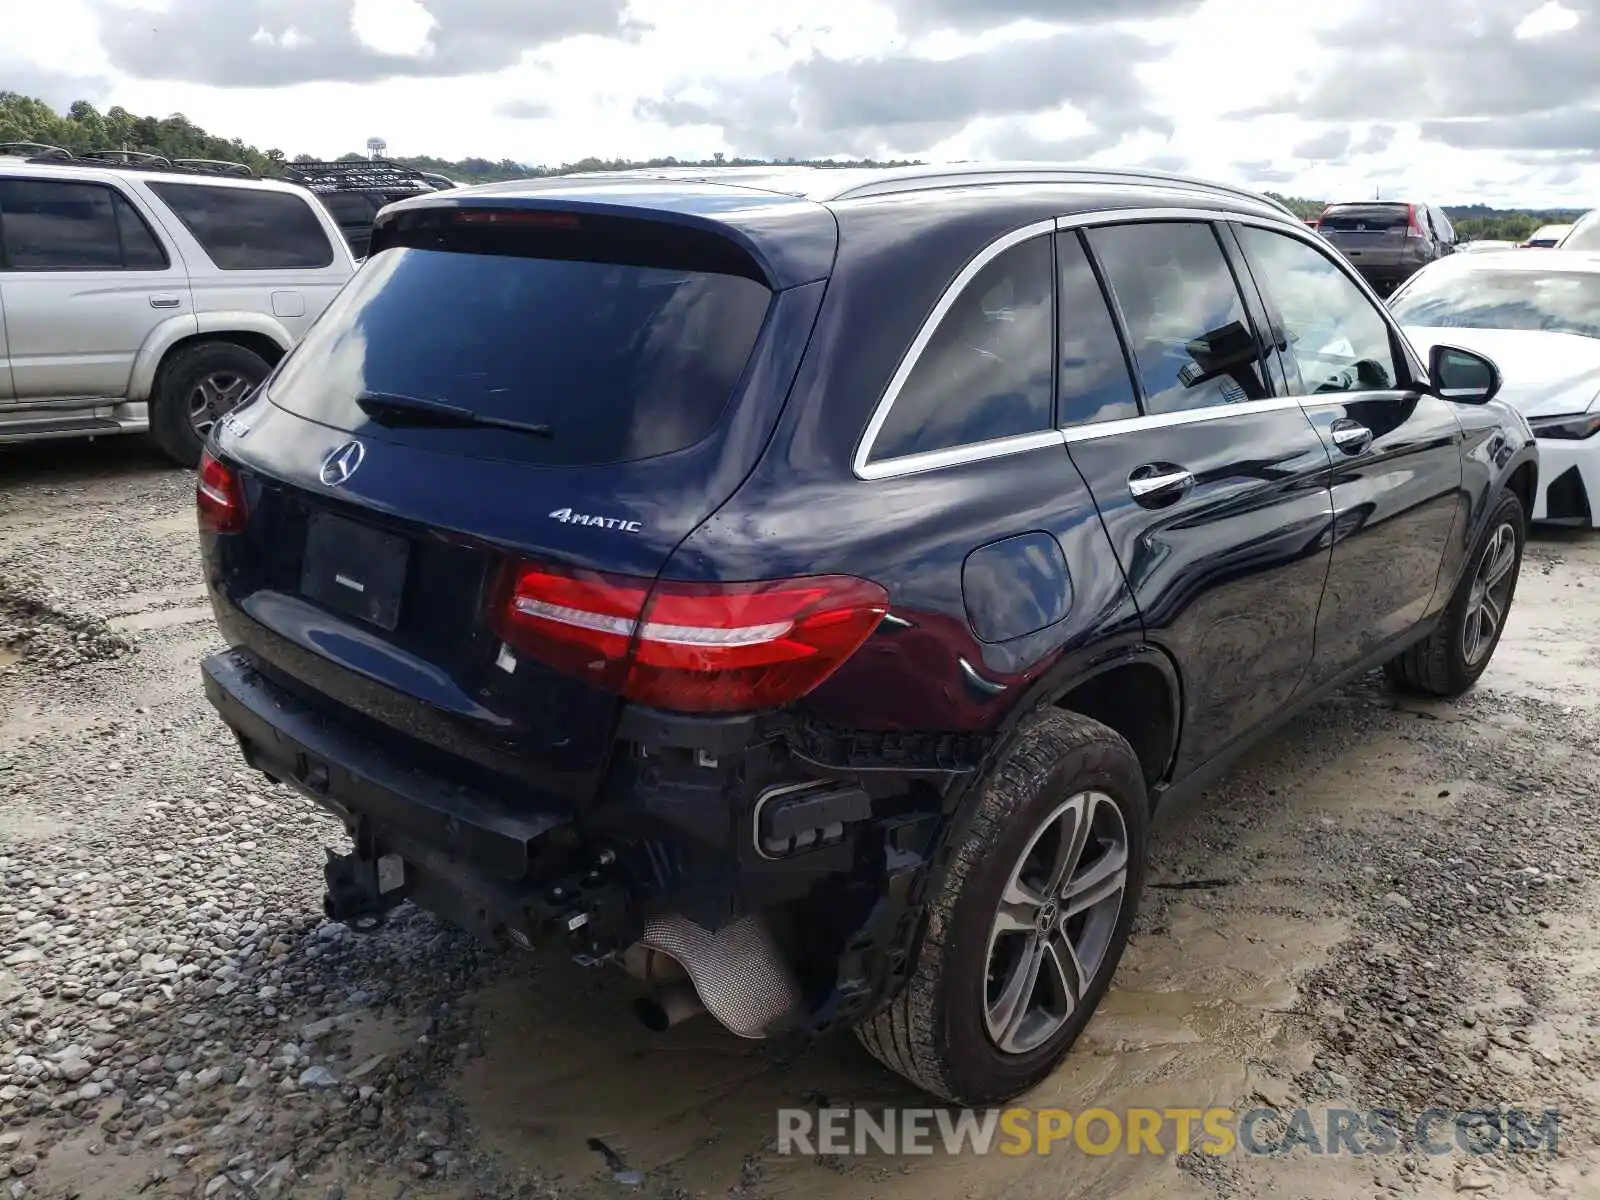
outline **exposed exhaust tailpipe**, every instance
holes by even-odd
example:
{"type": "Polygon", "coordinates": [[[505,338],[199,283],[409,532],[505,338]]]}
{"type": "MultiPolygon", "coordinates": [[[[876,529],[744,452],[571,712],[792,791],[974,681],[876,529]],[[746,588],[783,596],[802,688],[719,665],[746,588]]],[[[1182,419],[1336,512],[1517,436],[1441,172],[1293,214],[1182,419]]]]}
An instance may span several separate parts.
{"type": "Polygon", "coordinates": [[[643,937],[621,956],[621,966],[652,986],[652,994],[635,1004],[635,1012],[648,1029],[662,1031],[704,1010],[737,1036],[759,1039],[777,1033],[792,1023],[801,1005],[800,989],[761,915],[749,914],[714,934],[677,913],[650,918],[643,937]]]}
{"type": "Polygon", "coordinates": [[[705,1008],[691,983],[683,980],[658,989],[652,994],[635,1001],[634,1012],[644,1026],[653,1032],[663,1032],[689,1018],[705,1012],[705,1008]]]}

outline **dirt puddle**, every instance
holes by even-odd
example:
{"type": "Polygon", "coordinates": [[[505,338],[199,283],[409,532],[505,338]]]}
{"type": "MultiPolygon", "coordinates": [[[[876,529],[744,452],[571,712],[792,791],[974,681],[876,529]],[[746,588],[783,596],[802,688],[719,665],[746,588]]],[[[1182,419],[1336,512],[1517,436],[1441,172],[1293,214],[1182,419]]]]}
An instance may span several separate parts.
{"type": "Polygon", "coordinates": [[[1548,535],[1534,539],[1525,558],[1505,634],[1479,686],[1505,693],[1569,705],[1600,706],[1600,638],[1596,638],[1596,619],[1600,614],[1600,538],[1587,534],[1574,536],[1548,535]]]}
{"type": "MultiPolygon", "coordinates": [[[[925,1108],[929,1103],[877,1066],[848,1034],[794,1053],[741,1041],[700,1019],[658,1036],[643,1030],[628,1013],[629,980],[551,961],[533,979],[503,986],[482,999],[479,1011],[486,1017],[485,1054],[467,1069],[455,1089],[489,1148],[570,1188],[615,1188],[618,1170],[668,1179],[694,1193],[826,1197],[1049,1197],[1205,1195],[1195,1180],[1177,1170],[1173,1146],[1160,1156],[1088,1156],[1059,1146],[1052,1156],[786,1156],[775,1153],[778,1108],[925,1108]]],[[[1293,981],[1321,963],[1344,934],[1339,920],[1294,915],[1282,905],[1281,884],[1269,876],[1258,884],[1215,891],[1155,889],[1146,928],[1128,950],[1114,987],[1073,1054],[1026,1102],[1038,1108],[1211,1108],[1260,1092],[1259,1103],[1284,1101],[1288,1086],[1262,1060],[1301,1069],[1311,1054],[1290,1013],[1298,997],[1293,981]]]]}

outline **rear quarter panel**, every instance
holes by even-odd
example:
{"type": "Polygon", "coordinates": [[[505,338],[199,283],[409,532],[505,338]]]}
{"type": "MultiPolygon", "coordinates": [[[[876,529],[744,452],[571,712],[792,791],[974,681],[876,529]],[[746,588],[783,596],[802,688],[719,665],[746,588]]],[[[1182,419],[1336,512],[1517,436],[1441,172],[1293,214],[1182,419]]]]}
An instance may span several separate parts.
{"type": "Polygon", "coordinates": [[[1063,205],[1019,207],[1012,196],[1006,205],[979,197],[938,207],[908,196],[840,207],[840,249],[822,311],[771,444],[743,487],[687,538],[664,572],[676,578],[739,580],[838,572],[874,580],[890,591],[891,611],[862,649],[802,703],[804,714],[831,725],[861,731],[998,732],[1052,681],[1142,641],[1142,627],[1087,487],[1061,445],[904,476],[862,481],[849,466],[864,428],[905,351],[942,293],[970,259],[993,239],[1050,215],[1063,205]],[[980,641],[973,623],[1009,632],[1033,623],[1019,612],[987,611],[975,621],[968,604],[989,604],[998,591],[977,581],[964,595],[963,568],[972,553],[999,540],[1041,532],[1059,543],[1070,577],[1070,603],[1064,616],[1042,628],[1000,641],[980,641]]]}

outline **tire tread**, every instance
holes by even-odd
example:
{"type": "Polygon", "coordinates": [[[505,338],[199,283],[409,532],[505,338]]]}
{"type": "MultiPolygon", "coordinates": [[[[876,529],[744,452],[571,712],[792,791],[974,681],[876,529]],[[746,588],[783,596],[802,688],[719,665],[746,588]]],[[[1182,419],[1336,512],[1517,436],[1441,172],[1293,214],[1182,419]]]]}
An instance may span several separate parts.
{"type": "MultiPolygon", "coordinates": [[[[1065,755],[1083,751],[1094,760],[1114,755],[1133,765],[1137,776],[1137,759],[1127,741],[1104,725],[1077,713],[1050,707],[1028,717],[1007,754],[996,764],[963,828],[957,831],[947,870],[928,902],[925,927],[913,969],[897,996],[854,1030],[864,1047],[886,1067],[942,1101],[957,1103],[971,1101],[951,1077],[938,1021],[946,943],[955,905],[967,881],[1016,814],[1033,798],[1029,786],[1065,755]]],[[[1146,803],[1141,789],[1137,802],[1146,803]]]]}

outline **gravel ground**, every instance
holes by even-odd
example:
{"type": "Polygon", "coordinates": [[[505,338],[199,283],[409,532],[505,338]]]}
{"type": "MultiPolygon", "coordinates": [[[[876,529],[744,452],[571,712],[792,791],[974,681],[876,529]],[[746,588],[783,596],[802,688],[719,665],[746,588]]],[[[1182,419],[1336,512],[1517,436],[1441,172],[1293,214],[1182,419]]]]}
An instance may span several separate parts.
{"type": "Polygon", "coordinates": [[[0,1196],[121,1200],[134,1196],[479,1197],[701,1196],[958,1197],[1216,1196],[1600,1195],[1600,1120],[1600,812],[1600,645],[1592,635],[1600,544],[1587,537],[1539,540],[1530,550],[1511,628],[1483,685],[1453,706],[1398,700],[1372,680],[1346,690],[1255,752],[1209,797],[1160,831],[1148,903],[1117,984],[1077,1052],[1032,1099],[1039,1105],[1271,1106],[1561,1110],[1560,1153],[1295,1155],[797,1159],[772,1152],[777,1106],[918,1104],[845,1037],[805,1050],[742,1043],[700,1020],[653,1038],[631,1023],[622,975],[490,950],[407,908],[376,935],[356,935],[320,916],[322,852],[340,832],[310,804],[248,772],[202,697],[194,664],[217,640],[197,577],[189,477],[122,443],[0,455],[0,1196]]]}

